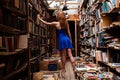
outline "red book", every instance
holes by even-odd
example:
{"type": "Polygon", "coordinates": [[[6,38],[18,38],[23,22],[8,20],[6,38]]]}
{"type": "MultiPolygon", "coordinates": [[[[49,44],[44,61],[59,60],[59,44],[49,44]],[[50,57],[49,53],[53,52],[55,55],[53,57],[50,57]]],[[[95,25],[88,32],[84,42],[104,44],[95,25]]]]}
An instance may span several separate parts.
{"type": "Polygon", "coordinates": [[[14,39],[13,41],[14,37],[9,37],[7,38],[8,44],[8,50],[9,52],[13,52],[14,50],[14,39]]]}

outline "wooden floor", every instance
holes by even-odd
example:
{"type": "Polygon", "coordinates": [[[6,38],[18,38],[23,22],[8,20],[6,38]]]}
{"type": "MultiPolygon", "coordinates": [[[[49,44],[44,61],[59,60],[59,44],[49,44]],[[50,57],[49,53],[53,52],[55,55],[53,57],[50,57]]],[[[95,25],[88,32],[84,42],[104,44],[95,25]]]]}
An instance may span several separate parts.
{"type": "Polygon", "coordinates": [[[65,73],[65,77],[63,78],[58,79],[60,80],[77,80],[75,78],[75,74],[74,74],[72,66],[70,61],[67,61],[65,66],[66,72],[65,73]]]}
{"type": "Polygon", "coordinates": [[[70,61],[67,61],[65,67],[66,71],[64,75],[64,79],[61,74],[61,70],[57,71],[51,71],[53,72],[49,71],[43,71],[37,72],[33,74],[33,80],[76,80],[75,77],[72,66],[70,61]],[[48,76],[48,74],[52,75],[51,74],[54,76],[50,77],[44,78],[46,77],[42,75],[45,75],[46,73],[48,76]]]}

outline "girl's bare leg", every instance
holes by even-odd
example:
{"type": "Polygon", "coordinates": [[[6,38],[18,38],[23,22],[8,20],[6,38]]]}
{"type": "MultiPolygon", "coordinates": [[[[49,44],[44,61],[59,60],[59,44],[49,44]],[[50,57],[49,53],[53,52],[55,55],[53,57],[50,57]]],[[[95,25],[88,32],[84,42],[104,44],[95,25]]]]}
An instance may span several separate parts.
{"type": "Polygon", "coordinates": [[[71,62],[73,67],[73,71],[75,68],[75,60],[72,54],[72,53],[71,49],[67,49],[67,52],[71,62]]]}

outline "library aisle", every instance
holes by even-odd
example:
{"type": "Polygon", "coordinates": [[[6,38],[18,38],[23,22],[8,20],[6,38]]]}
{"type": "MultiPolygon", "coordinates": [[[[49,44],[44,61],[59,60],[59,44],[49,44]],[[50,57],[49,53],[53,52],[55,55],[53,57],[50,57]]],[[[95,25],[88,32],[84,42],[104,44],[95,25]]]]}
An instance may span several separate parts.
{"type": "Polygon", "coordinates": [[[120,80],[120,0],[0,0],[0,80],[120,80]],[[66,20],[68,23],[70,30],[73,48],[71,49],[73,57],[75,60],[75,69],[73,70],[72,63],[70,62],[69,53],[66,55],[65,70],[64,74],[62,71],[62,61],[61,54],[57,47],[58,46],[57,29],[54,27],[43,23],[40,19],[41,16],[43,20],[48,22],[57,21],[56,15],[59,10],[64,11],[66,20]]]}

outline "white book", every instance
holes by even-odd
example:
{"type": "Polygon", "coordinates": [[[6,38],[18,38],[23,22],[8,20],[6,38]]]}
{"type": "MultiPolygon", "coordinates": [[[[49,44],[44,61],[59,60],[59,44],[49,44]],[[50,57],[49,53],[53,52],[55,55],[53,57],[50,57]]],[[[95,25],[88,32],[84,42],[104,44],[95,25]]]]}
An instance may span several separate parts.
{"type": "Polygon", "coordinates": [[[18,44],[18,48],[23,49],[24,48],[28,48],[28,35],[20,35],[19,38],[18,44]]]}
{"type": "Polygon", "coordinates": [[[106,52],[102,52],[103,62],[108,62],[108,60],[107,53],[106,52]]]}
{"type": "Polygon", "coordinates": [[[108,10],[112,10],[115,6],[110,2],[106,2],[107,4],[108,10]]]}
{"type": "Polygon", "coordinates": [[[87,71],[87,68],[85,67],[80,68],[82,67],[78,68],[80,67],[76,68],[76,71],[87,71]]]}

